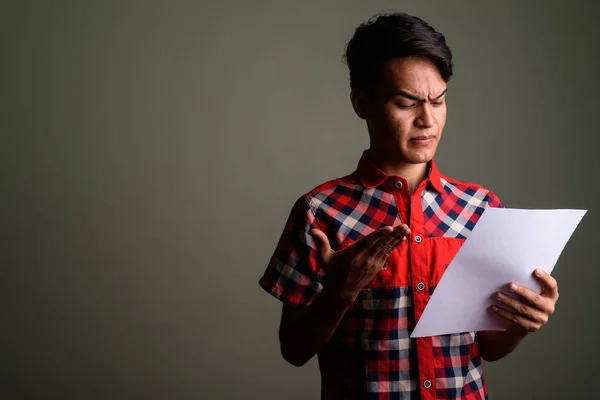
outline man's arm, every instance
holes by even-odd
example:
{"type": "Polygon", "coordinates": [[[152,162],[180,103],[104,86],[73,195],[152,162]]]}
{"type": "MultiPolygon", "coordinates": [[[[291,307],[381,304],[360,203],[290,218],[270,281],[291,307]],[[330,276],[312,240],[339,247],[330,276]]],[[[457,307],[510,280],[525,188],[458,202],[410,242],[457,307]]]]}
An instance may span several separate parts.
{"type": "Polygon", "coordinates": [[[527,332],[514,327],[510,327],[505,331],[481,331],[477,333],[477,340],[479,344],[481,356],[484,360],[490,362],[498,360],[506,356],[515,350],[522,340],[527,336],[527,332]]]}
{"type": "Polygon", "coordinates": [[[285,360],[295,366],[302,366],[324,347],[331,337],[351,304],[348,300],[344,300],[335,291],[325,288],[307,308],[297,310],[289,306],[283,305],[279,336],[281,352],[285,360]]]}
{"type": "Polygon", "coordinates": [[[326,274],[322,290],[306,308],[297,310],[289,306],[284,305],[282,313],[279,335],[281,351],[285,360],[296,366],[302,366],[324,347],[334,333],[347,310],[354,301],[362,289],[380,270],[392,251],[411,233],[407,225],[400,225],[394,228],[386,227],[376,231],[345,249],[337,252],[332,251],[326,235],[318,229],[313,229],[311,233],[315,239],[324,263],[326,274]]]}

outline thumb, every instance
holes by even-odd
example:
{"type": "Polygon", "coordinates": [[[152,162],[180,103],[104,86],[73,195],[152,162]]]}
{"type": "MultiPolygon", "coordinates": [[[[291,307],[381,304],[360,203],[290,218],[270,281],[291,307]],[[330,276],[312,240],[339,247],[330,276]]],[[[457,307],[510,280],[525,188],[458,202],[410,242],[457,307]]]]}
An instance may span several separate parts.
{"type": "Polygon", "coordinates": [[[325,263],[329,262],[333,252],[328,239],[326,235],[320,230],[315,228],[309,232],[314,239],[316,243],[319,252],[322,258],[325,263]]]}

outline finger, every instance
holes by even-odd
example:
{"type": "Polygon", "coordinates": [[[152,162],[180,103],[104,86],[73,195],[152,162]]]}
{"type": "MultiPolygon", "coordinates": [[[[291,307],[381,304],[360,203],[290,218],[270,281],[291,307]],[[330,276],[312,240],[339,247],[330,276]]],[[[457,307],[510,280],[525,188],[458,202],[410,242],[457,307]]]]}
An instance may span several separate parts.
{"type": "Polygon", "coordinates": [[[399,237],[405,236],[410,234],[411,231],[408,225],[404,224],[400,224],[402,225],[399,225],[394,228],[394,233],[399,237]]]}
{"type": "Polygon", "coordinates": [[[534,332],[540,329],[542,324],[532,321],[524,317],[502,307],[492,306],[493,312],[505,319],[517,325],[523,329],[527,332],[534,332]]]}
{"type": "Polygon", "coordinates": [[[513,282],[509,286],[510,291],[519,295],[529,302],[532,305],[539,310],[550,313],[551,314],[554,310],[554,300],[537,293],[528,288],[513,282]]]}
{"type": "Polygon", "coordinates": [[[398,247],[398,245],[402,243],[403,239],[399,238],[394,242],[387,245],[379,249],[380,250],[376,253],[375,253],[374,257],[377,262],[382,264],[386,262],[386,261],[394,250],[398,247]]]}
{"type": "Polygon", "coordinates": [[[320,230],[315,228],[310,230],[310,234],[314,239],[316,243],[319,252],[322,258],[325,263],[329,262],[333,252],[328,239],[326,235],[320,230]]]}
{"type": "Polygon", "coordinates": [[[542,324],[546,324],[548,320],[548,315],[544,312],[530,305],[506,295],[506,294],[499,292],[496,295],[496,299],[505,305],[510,309],[516,313],[534,322],[542,324]]]}
{"type": "Polygon", "coordinates": [[[385,262],[394,250],[404,241],[405,241],[410,232],[405,230],[400,230],[396,234],[391,241],[390,241],[384,246],[380,247],[375,255],[381,262],[385,262]]]}
{"type": "Polygon", "coordinates": [[[395,242],[402,239],[402,237],[407,235],[411,231],[406,224],[402,224],[395,227],[390,233],[390,234],[383,237],[377,242],[376,246],[372,246],[373,251],[378,252],[386,248],[391,247],[392,249],[396,246],[395,242]]]}
{"type": "Polygon", "coordinates": [[[544,288],[543,294],[546,296],[556,300],[559,296],[558,289],[558,284],[555,278],[550,275],[550,274],[546,272],[541,269],[536,269],[534,272],[534,277],[541,282],[544,288]]]}
{"type": "Polygon", "coordinates": [[[406,224],[401,224],[394,227],[394,229],[395,232],[402,232],[406,233],[410,232],[410,229],[408,225],[406,224]]]}
{"type": "Polygon", "coordinates": [[[354,248],[360,251],[370,248],[376,245],[380,239],[391,233],[394,229],[390,226],[386,226],[371,233],[353,244],[354,248]]]}

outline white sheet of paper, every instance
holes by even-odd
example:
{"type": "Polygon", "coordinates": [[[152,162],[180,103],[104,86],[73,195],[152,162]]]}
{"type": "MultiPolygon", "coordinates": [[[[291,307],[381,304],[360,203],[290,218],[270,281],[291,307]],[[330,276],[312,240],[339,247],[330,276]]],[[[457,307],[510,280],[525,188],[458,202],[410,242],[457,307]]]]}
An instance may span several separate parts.
{"type": "Polygon", "coordinates": [[[514,281],[541,293],[540,283],[531,275],[536,268],[551,273],[566,244],[587,210],[532,210],[501,208],[487,208],[441,278],[416,326],[410,337],[419,337],[484,330],[505,330],[508,324],[489,310],[490,306],[498,303],[494,298],[495,293],[502,288],[505,293],[509,283],[514,281]]]}

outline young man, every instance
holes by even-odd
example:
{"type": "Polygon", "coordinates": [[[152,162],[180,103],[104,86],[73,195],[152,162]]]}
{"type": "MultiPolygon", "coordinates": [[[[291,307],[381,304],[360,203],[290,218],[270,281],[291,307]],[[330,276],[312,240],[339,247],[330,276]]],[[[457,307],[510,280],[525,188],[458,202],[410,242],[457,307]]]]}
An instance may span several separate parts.
{"type": "Polygon", "coordinates": [[[553,312],[558,296],[557,282],[547,274],[535,275],[544,285],[541,295],[507,281],[507,289],[517,293],[516,299],[499,292],[497,297],[501,306],[489,311],[513,322],[508,330],[465,333],[413,339],[409,336],[445,270],[487,207],[502,207],[502,203],[493,192],[476,184],[458,181],[440,173],[433,159],[445,124],[447,84],[452,74],[452,55],[443,36],[422,20],[405,14],[382,15],[359,26],[347,47],[346,58],[350,71],[351,101],[357,115],[366,121],[370,142],[353,174],[324,183],[299,198],[294,205],[278,245],[260,282],[264,289],[284,303],[279,336],[283,358],[299,367],[317,354],[322,378],[322,399],[483,399],[488,397],[480,359],[496,360],[510,353],[526,335],[539,329],[553,312]]]}

